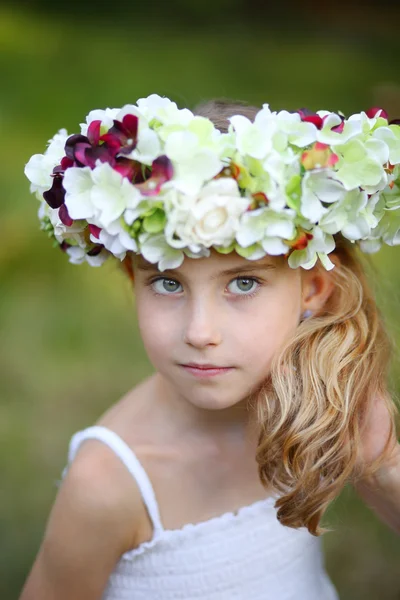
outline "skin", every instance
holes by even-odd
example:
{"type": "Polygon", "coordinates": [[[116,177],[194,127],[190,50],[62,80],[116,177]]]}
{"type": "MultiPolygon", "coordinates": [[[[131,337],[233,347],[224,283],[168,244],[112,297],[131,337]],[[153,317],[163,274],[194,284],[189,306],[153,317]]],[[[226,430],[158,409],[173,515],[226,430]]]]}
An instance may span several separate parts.
{"type": "Polygon", "coordinates": [[[256,434],[249,400],[251,395],[268,376],[274,355],[295,330],[305,310],[318,311],[326,301],[333,288],[328,273],[322,267],[309,270],[289,268],[286,258],[269,256],[256,261],[250,261],[236,254],[221,255],[212,249],[210,257],[198,259],[186,258],[179,268],[162,272],[139,256],[134,261],[136,307],[142,339],[147,353],[157,372],[154,383],[156,404],[163,403],[160,409],[167,412],[181,423],[182,428],[192,428],[220,436],[238,430],[255,439],[256,434]],[[211,378],[199,379],[180,365],[190,363],[210,363],[217,366],[232,367],[229,371],[211,378]]]}

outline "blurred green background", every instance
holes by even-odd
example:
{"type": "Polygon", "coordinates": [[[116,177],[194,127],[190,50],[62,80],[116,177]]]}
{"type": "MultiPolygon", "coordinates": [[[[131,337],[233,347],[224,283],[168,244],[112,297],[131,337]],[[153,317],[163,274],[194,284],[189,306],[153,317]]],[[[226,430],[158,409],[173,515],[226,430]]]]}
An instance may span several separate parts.
{"type": "MultiPolygon", "coordinates": [[[[100,269],[69,264],[64,253],[53,249],[44,233],[40,231],[36,214],[38,202],[31,194],[22,169],[32,154],[44,151],[47,140],[62,126],[74,134],[90,109],[121,106],[154,92],[173,98],[182,108],[216,96],[240,99],[260,105],[267,101],[273,109],[306,107],[342,110],[346,115],[376,105],[384,106],[392,117],[400,116],[400,87],[398,21],[400,14],[394,3],[350,5],[340,1],[329,7],[306,3],[257,4],[254,0],[205,0],[188,5],[181,0],[161,4],[135,3],[111,5],[99,2],[75,3],[25,2],[0,4],[0,186],[1,192],[0,243],[0,377],[1,401],[0,572],[0,599],[16,599],[37,552],[65,461],[69,439],[74,432],[92,424],[106,408],[151,371],[140,340],[134,312],[134,299],[128,282],[110,260],[100,269]]],[[[400,538],[381,523],[349,486],[331,506],[323,523],[336,529],[323,537],[327,568],[343,600],[400,600],[400,538]]],[[[381,273],[373,283],[390,331],[399,343],[400,248],[384,249],[372,258],[381,273]]],[[[399,363],[392,368],[394,389],[400,391],[399,363]]]]}

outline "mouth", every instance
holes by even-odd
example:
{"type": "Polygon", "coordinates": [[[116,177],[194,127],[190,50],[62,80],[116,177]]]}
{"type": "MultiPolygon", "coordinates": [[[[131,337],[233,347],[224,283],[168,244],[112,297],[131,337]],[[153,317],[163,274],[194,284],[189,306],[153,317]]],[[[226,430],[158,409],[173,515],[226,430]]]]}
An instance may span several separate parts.
{"type": "Polygon", "coordinates": [[[207,363],[186,363],[181,365],[184,366],[199,369],[217,369],[232,368],[230,367],[224,367],[224,366],[207,363]]]}
{"type": "Polygon", "coordinates": [[[227,367],[206,363],[202,364],[196,363],[188,363],[186,364],[180,364],[186,371],[197,377],[202,378],[211,377],[224,374],[232,371],[234,367],[227,367]]]}

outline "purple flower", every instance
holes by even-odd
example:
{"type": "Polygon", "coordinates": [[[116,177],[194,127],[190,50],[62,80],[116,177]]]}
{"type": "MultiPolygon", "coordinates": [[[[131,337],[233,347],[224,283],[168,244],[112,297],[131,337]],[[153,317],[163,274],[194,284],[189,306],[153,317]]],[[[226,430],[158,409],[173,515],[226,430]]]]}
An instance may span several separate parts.
{"type": "Polygon", "coordinates": [[[163,183],[169,181],[173,176],[173,167],[171,161],[167,156],[163,155],[153,161],[151,169],[151,176],[142,183],[136,185],[136,186],[144,196],[153,196],[158,194],[163,183]]]}
{"type": "MultiPolygon", "coordinates": [[[[53,183],[51,188],[43,193],[43,197],[49,206],[54,209],[59,208],[64,205],[65,191],[62,185],[63,176],[66,169],[73,165],[73,161],[71,161],[68,157],[64,157],[61,161],[60,165],[54,167],[52,176],[53,178],[53,183]]],[[[64,222],[62,218],[60,215],[60,219],[64,222]]]]}
{"type": "Polygon", "coordinates": [[[383,119],[388,119],[388,115],[386,111],[385,110],[378,107],[373,107],[365,111],[367,116],[370,118],[372,118],[376,117],[378,112],[381,111],[380,117],[385,118],[383,119]]]}
{"type": "Polygon", "coordinates": [[[75,134],[69,137],[66,142],[65,147],[66,156],[73,161],[74,166],[82,167],[87,166],[94,170],[97,159],[98,160],[109,163],[112,167],[115,160],[115,156],[118,150],[116,148],[112,148],[106,143],[99,144],[100,140],[100,134],[101,120],[90,122],[86,136],[79,134],[75,134]]]}
{"type": "Polygon", "coordinates": [[[317,114],[309,110],[309,109],[304,108],[297,111],[299,114],[303,122],[309,122],[315,125],[319,130],[322,129],[324,119],[317,114]]]}
{"type": "Polygon", "coordinates": [[[65,191],[62,185],[63,176],[57,173],[53,175],[53,183],[51,188],[43,193],[43,197],[49,206],[54,209],[58,208],[64,204],[65,191]]]}
{"type": "Polygon", "coordinates": [[[58,215],[61,221],[64,225],[69,227],[73,225],[73,220],[69,215],[67,207],[64,202],[60,207],[58,213],[58,215]]]}
{"type": "Polygon", "coordinates": [[[117,153],[128,154],[133,150],[134,150],[137,144],[138,122],[138,116],[128,114],[123,117],[122,121],[113,120],[113,126],[99,139],[104,142],[117,153]]]}

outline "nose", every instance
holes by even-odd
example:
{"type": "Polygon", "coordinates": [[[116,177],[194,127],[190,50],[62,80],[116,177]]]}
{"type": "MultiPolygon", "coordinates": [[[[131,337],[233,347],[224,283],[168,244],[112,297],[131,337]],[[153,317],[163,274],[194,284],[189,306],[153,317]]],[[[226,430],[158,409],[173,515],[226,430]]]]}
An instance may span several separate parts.
{"type": "Polygon", "coordinates": [[[187,313],[185,321],[184,339],[185,343],[196,348],[201,349],[211,345],[219,345],[222,339],[221,332],[218,322],[218,316],[215,306],[204,298],[190,304],[187,308],[187,313]]]}

